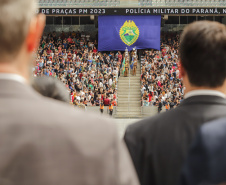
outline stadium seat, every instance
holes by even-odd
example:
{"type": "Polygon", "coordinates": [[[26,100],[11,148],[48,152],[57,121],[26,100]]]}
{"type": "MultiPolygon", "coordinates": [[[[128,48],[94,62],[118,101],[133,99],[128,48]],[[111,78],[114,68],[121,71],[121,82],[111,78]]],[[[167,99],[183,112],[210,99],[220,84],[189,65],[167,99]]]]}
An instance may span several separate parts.
{"type": "Polygon", "coordinates": [[[157,6],[164,6],[165,4],[165,0],[158,0],[156,3],[157,6]]]}

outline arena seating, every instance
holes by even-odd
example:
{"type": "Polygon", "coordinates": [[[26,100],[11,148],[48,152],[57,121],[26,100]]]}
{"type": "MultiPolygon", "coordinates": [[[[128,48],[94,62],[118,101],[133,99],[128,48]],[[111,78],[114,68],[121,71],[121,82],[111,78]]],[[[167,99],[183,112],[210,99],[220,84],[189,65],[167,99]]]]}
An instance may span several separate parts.
{"type": "Polygon", "coordinates": [[[51,76],[60,80],[65,84],[71,94],[71,100],[75,105],[84,104],[90,106],[100,106],[101,102],[105,103],[108,106],[111,100],[114,105],[117,105],[116,98],[117,100],[117,84],[120,67],[120,59],[117,57],[122,57],[119,52],[116,56],[111,52],[107,54],[105,53],[98,53],[97,48],[97,43],[90,40],[90,36],[83,33],[66,33],[62,32],[60,35],[53,33],[49,33],[48,35],[44,35],[41,41],[36,62],[36,67],[34,73],[35,76],[51,76]],[[109,100],[105,102],[106,99],[109,100]]]}
{"type": "MultiPolygon", "coordinates": [[[[129,3],[133,5],[140,6],[175,6],[198,6],[205,7],[212,6],[210,7],[217,6],[226,6],[226,4],[225,0],[131,0],[129,3]]],[[[124,1],[126,0],[39,0],[39,5],[42,6],[68,6],[72,5],[89,6],[104,6],[108,7],[115,6],[124,6],[126,2],[124,1]]]]}
{"type": "Polygon", "coordinates": [[[141,61],[142,65],[141,70],[141,80],[142,106],[160,106],[161,103],[161,108],[164,106],[168,107],[173,107],[178,106],[183,98],[184,88],[183,84],[181,81],[179,71],[179,60],[178,56],[179,34],[175,33],[168,34],[163,32],[162,37],[161,51],[147,50],[145,51],[141,61]]]}
{"type": "Polygon", "coordinates": [[[73,5],[90,6],[117,6],[121,3],[120,2],[119,0],[39,0],[39,5],[42,6],[48,5],[61,6],[66,6],[64,5],[68,6],[73,5]]]}

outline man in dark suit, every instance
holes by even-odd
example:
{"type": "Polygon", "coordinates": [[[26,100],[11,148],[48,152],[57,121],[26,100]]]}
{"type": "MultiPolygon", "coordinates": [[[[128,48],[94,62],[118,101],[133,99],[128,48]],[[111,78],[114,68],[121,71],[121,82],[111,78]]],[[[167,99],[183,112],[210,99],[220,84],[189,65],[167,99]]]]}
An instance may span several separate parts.
{"type": "Polygon", "coordinates": [[[0,185],[92,185],[105,185],[109,184],[120,185],[138,185],[138,180],[126,147],[123,142],[118,139],[116,126],[107,119],[98,117],[97,115],[88,114],[83,111],[77,110],[66,103],[43,97],[33,89],[29,84],[32,59],[34,55],[34,51],[37,47],[45,24],[45,16],[41,14],[37,15],[35,13],[37,8],[35,0],[0,0],[0,66],[0,185]]]}
{"type": "Polygon", "coordinates": [[[181,37],[180,50],[179,49],[181,68],[180,72],[184,82],[186,89],[184,100],[178,107],[169,111],[141,121],[127,128],[124,138],[133,160],[140,181],[142,185],[174,185],[178,183],[181,170],[183,163],[187,155],[188,149],[194,138],[197,133],[198,128],[205,122],[226,116],[226,102],[225,98],[226,90],[226,29],[225,25],[216,22],[204,21],[200,21],[191,24],[186,27],[181,37]]]}
{"type": "Polygon", "coordinates": [[[226,141],[226,117],[209,123],[202,126],[195,141],[194,142],[190,151],[184,167],[182,172],[181,185],[197,185],[204,184],[202,185],[222,184],[226,184],[226,149],[225,145],[226,141]]]}

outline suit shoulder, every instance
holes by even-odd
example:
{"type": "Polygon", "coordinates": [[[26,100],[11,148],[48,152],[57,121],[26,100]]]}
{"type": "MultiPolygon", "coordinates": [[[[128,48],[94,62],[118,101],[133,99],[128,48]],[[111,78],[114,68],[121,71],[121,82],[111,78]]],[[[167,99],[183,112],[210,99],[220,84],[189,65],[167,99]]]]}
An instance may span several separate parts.
{"type": "Polygon", "coordinates": [[[128,125],[127,132],[128,132],[136,134],[149,132],[153,130],[153,132],[155,132],[156,126],[161,127],[166,127],[169,125],[173,126],[173,124],[176,124],[179,117],[181,121],[181,119],[185,119],[188,117],[188,113],[180,108],[180,107],[175,108],[177,109],[173,109],[159,114],[152,117],[147,118],[129,126],[128,125]]]}
{"type": "Polygon", "coordinates": [[[220,118],[222,119],[215,120],[207,123],[202,126],[200,130],[200,133],[204,142],[206,143],[206,145],[216,146],[220,144],[220,143],[224,143],[226,139],[226,118],[220,118]]]}
{"type": "MultiPolygon", "coordinates": [[[[38,125],[47,127],[52,125],[65,129],[79,130],[85,134],[98,135],[105,135],[105,133],[108,133],[109,137],[108,138],[112,137],[116,137],[115,134],[117,134],[116,130],[117,130],[116,126],[112,120],[106,117],[103,117],[96,114],[73,107],[70,105],[66,103],[48,98],[45,98],[45,97],[40,99],[38,103],[36,103],[36,104],[32,110],[28,110],[27,114],[28,113],[34,114],[35,111],[37,113],[41,116],[39,116],[34,120],[33,120],[34,124],[38,124],[38,125]],[[91,131],[90,133],[88,132],[91,131]]],[[[29,116],[28,115],[28,119],[33,119],[33,118],[29,116]]],[[[25,118],[26,120],[26,116],[24,116],[25,118]]],[[[33,104],[32,101],[31,104],[33,104]]]]}

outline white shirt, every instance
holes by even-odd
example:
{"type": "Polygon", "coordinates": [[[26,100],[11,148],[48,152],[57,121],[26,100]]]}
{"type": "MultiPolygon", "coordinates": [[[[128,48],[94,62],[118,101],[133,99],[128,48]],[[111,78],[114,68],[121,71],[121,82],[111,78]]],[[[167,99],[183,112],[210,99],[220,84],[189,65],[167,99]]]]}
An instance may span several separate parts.
{"type": "Polygon", "coordinates": [[[187,93],[186,94],[184,97],[186,99],[193,96],[207,95],[212,96],[218,96],[224,98],[226,98],[226,95],[223,93],[219,91],[213,90],[195,90],[191,91],[187,93]]]}
{"type": "Polygon", "coordinates": [[[111,78],[110,80],[109,78],[109,85],[112,86],[112,82],[113,83],[111,78]]]}
{"type": "Polygon", "coordinates": [[[27,83],[26,79],[19,75],[11,73],[0,73],[0,80],[11,80],[16,81],[20,83],[27,84],[27,83]]]}

